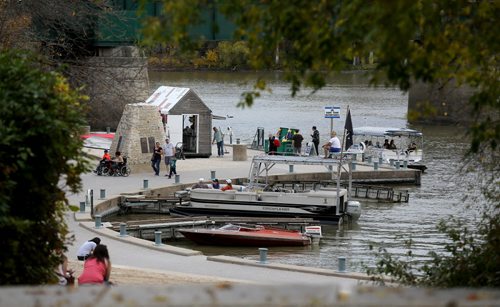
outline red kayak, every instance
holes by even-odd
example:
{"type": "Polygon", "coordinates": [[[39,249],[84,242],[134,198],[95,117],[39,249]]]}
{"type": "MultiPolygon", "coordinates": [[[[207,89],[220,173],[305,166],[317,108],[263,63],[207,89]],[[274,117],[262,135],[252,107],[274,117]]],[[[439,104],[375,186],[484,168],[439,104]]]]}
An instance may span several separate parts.
{"type": "Polygon", "coordinates": [[[311,238],[307,235],[303,234],[298,231],[281,229],[262,226],[251,227],[229,224],[217,229],[182,229],[178,231],[189,239],[199,244],[208,245],[237,246],[252,246],[259,247],[282,246],[303,246],[311,244],[311,238]]]}

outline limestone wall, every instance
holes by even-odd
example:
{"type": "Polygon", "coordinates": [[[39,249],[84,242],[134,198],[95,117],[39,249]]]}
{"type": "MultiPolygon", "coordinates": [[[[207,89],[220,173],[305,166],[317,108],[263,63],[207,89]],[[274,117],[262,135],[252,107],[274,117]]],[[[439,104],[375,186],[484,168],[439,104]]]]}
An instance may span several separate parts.
{"type": "Polygon", "coordinates": [[[103,130],[107,127],[111,127],[111,130],[115,130],[125,105],[131,103],[145,102],[150,93],[147,62],[147,59],[140,50],[140,49],[134,46],[120,46],[111,48],[99,48],[97,56],[88,57],[83,65],[73,66],[72,69],[77,77],[82,80],[85,85],[84,90],[90,97],[89,106],[89,125],[95,130],[103,130]]]}
{"type": "Polygon", "coordinates": [[[115,135],[110,150],[112,157],[118,149],[124,155],[128,157],[128,163],[131,165],[149,165],[154,149],[154,145],[157,141],[163,144],[166,137],[157,107],[140,103],[142,104],[127,104],[124,110],[115,135]]]}

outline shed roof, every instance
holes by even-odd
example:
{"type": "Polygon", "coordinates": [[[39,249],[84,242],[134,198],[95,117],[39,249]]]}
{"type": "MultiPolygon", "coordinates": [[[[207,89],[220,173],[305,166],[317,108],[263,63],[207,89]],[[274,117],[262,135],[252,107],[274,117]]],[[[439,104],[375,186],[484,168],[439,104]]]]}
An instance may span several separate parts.
{"type": "Polygon", "coordinates": [[[151,105],[158,106],[161,114],[166,114],[189,92],[189,88],[174,87],[166,86],[160,86],[146,101],[146,103],[151,105]]]}

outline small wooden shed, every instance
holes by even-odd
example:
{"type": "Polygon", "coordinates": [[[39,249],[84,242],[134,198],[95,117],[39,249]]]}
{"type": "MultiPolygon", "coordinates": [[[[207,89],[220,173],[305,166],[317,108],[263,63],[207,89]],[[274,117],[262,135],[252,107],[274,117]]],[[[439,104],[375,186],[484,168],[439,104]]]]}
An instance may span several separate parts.
{"type": "Polygon", "coordinates": [[[182,144],[184,152],[187,157],[207,157],[211,156],[211,150],[212,112],[207,106],[193,90],[189,88],[185,88],[164,86],[160,86],[146,101],[147,104],[157,106],[162,118],[165,128],[166,135],[170,138],[170,142],[177,146],[182,144]]]}

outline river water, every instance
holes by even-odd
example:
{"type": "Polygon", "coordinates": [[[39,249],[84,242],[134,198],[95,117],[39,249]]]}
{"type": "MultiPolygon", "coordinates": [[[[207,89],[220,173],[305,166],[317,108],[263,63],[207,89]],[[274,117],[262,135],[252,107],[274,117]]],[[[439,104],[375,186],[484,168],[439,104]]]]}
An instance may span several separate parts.
{"type": "MultiPolygon", "coordinates": [[[[343,128],[346,106],[350,106],[354,126],[376,126],[407,127],[407,95],[394,87],[371,87],[363,74],[358,72],[342,73],[331,78],[325,88],[312,95],[308,92],[301,92],[294,99],[290,96],[289,85],[280,80],[280,73],[176,72],[150,72],[151,92],[161,85],[192,88],[216,115],[233,116],[225,121],[214,121],[214,124],[224,129],[231,125],[235,137],[250,143],[258,127],[263,127],[266,134],[277,131],[278,127],[291,127],[301,129],[304,136],[308,136],[314,124],[322,134],[322,142],[327,140],[327,132],[330,128],[330,119],[324,119],[324,106],[340,106],[342,118],[334,120],[333,128],[339,131],[343,128]],[[252,80],[264,74],[273,92],[263,94],[252,107],[243,109],[236,107],[242,92],[251,89],[252,80]]],[[[357,224],[339,229],[335,226],[323,227],[324,238],[319,246],[299,248],[269,248],[269,261],[333,269],[337,268],[337,257],[342,256],[347,258],[349,270],[362,272],[364,265],[373,266],[376,260],[373,253],[382,246],[395,256],[403,256],[406,252],[405,241],[411,238],[414,242],[413,253],[419,258],[424,257],[430,251],[441,251],[446,237],[435,229],[439,220],[450,216],[471,218],[470,210],[466,209],[462,199],[466,191],[462,179],[457,175],[463,153],[468,144],[463,131],[456,127],[417,126],[424,134],[424,161],[428,168],[422,179],[421,186],[397,186],[410,191],[410,202],[387,204],[362,201],[363,213],[357,224]]],[[[200,250],[207,255],[229,255],[258,260],[258,251],[254,248],[234,248],[202,247],[183,240],[171,244],[200,250]]]]}

